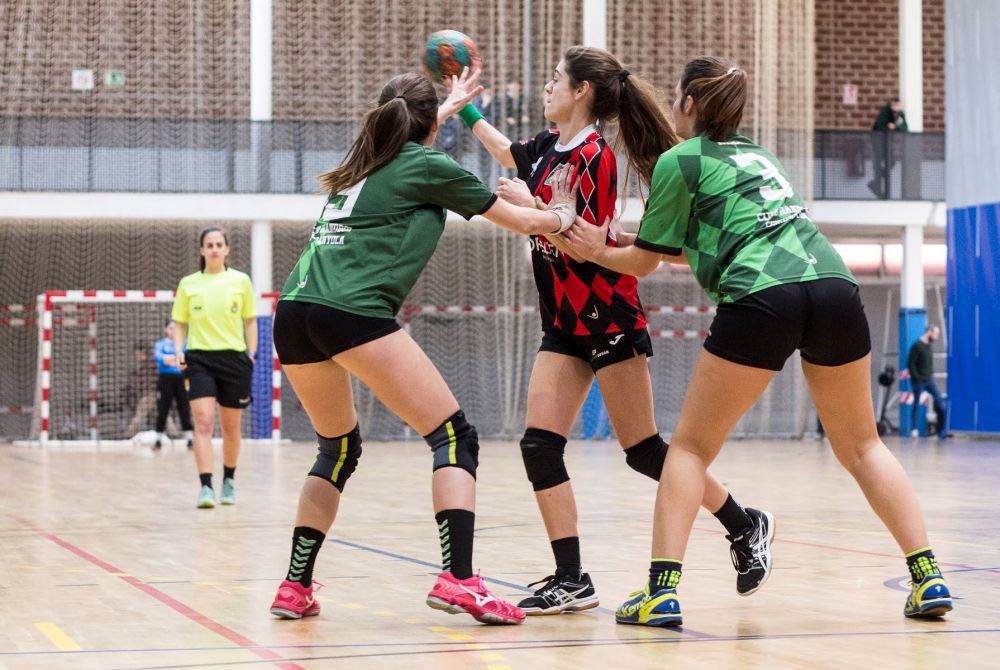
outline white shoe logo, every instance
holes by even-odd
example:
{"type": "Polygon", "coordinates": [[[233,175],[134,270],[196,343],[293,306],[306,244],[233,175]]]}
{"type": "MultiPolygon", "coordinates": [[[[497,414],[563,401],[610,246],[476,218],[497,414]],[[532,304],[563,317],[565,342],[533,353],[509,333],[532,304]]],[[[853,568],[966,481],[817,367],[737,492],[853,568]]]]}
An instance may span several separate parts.
{"type": "Polygon", "coordinates": [[[596,305],[595,305],[593,309],[593,313],[587,314],[588,317],[595,320],[599,318],[599,314],[596,305]]]}
{"type": "Polygon", "coordinates": [[[463,591],[473,596],[476,602],[477,606],[481,607],[487,603],[488,603],[496,599],[492,595],[488,595],[484,596],[476,592],[469,589],[461,584],[457,584],[463,591]]]}
{"type": "Polygon", "coordinates": [[[619,334],[610,341],[610,345],[614,346],[619,342],[624,335],[625,334],[619,334]]]}

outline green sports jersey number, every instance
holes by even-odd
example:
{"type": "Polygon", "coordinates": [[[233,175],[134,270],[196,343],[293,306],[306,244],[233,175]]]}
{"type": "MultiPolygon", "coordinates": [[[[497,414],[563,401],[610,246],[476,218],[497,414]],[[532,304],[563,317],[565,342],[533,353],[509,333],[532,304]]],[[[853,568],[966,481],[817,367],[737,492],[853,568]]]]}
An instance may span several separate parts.
{"type": "Polygon", "coordinates": [[[748,168],[755,163],[760,165],[762,169],[758,174],[762,180],[768,183],[760,187],[759,192],[765,200],[772,201],[790,198],[795,194],[791,185],[784,177],[776,166],[765,156],[754,153],[740,153],[731,155],[732,160],[741,168],[748,168]]]}

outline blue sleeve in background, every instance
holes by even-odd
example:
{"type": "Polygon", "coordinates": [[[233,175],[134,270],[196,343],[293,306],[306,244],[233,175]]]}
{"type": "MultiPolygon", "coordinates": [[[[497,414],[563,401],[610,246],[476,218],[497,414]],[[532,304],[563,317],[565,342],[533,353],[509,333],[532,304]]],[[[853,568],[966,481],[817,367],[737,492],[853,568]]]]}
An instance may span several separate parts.
{"type": "Polygon", "coordinates": [[[183,374],[179,367],[166,365],[164,361],[165,356],[171,356],[175,354],[173,342],[167,338],[163,338],[154,344],[154,357],[157,363],[158,371],[159,374],[183,374]]]}

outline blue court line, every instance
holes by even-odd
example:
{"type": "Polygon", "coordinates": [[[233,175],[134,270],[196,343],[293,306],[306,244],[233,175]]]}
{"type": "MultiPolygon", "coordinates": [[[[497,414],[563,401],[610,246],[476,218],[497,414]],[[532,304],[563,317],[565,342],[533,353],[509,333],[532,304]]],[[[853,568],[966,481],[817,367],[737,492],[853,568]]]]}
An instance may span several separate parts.
{"type": "MultiPolygon", "coordinates": [[[[440,571],[440,564],[428,562],[423,560],[340,539],[335,539],[331,541],[350,547],[431,568],[436,573],[440,571]]],[[[533,590],[521,585],[506,581],[484,576],[484,581],[519,591],[523,593],[533,593],[533,590]]],[[[676,627],[671,630],[696,638],[714,638],[715,636],[682,627],[676,627]]],[[[614,611],[600,607],[588,610],[614,616],[614,611]]]]}
{"type": "MultiPolygon", "coordinates": [[[[505,652],[527,650],[590,647],[602,647],[671,644],[682,644],[750,641],[763,640],[806,639],[846,637],[976,634],[981,633],[1000,633],[1000,629],[963,629],[961,630],[821,633],[808,633],[767,635],[721,636],[710,638],[661,638],[641,640],[569,640],[541,641],[537,644],[506,646],[497,646],[503,643],[489,642],[491,652],[505,652]]],[[[382,658],[404,656],[425,656],[439,654],[471,653],[484,650],[460,649],[433,649],[413,651],[396,651],[385,653],[299,657],[290,657],[282,660],[293,662],[310,662],[330,660],[349,660],[367,658],[382,658]]],[[[264,659],[205,664],[150,666],[131,670],[177,670],[191,668],[256,665],[269,662],[264,659]]],[[[268,649],[284,649],[288,647],[269,646],[268,649]]],[[[469,645],[468,641],[456,644],[469,645]]]]}
{"type": "MultiPolygon", "coordinates": [[[[883,582],[883,586],[891,589],[909,593],[912,589],[908,586],[904,586],[904,582],[910,579],[910,574],[904,576],[891,578],[883,582]]],[[[960,568],[949,570],[941,570],[942,574],[984,571],[990,572],[1000,570],[997,566],[990,568],[960,568]]],[[[952,595],[953,600],[962,600],[963,598],[952,595]]]]}

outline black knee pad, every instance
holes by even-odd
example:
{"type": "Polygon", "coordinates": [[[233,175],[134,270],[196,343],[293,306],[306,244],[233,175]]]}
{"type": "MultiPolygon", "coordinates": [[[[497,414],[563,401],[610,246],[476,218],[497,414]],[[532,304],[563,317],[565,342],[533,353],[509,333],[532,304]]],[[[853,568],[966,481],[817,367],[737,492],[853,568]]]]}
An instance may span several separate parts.
{"type": "Polygon", "coordinates": [[[346,483],[356,468],[362,451],[360,429],[356,426],[351,432],[345,435],[333,438],[329,438],[317,435],[319,445],[317,458],[308,475],[319,477],[329,481],[342,493],[346,483]]]}
{"type": "Polygon", "coordinates": [[[656,481],[660,479],[666,457],[668,446],[658,433],[625,450],[627,465],[638,472],[647,476],[656,481]]]}
{"type": "Polygon", "coordinates": [[[566,482],[570,479],[564,463],[564,454],[567,438],[550,431],[533,428],[527,428],[520,444],[522,456],[527,476],[535,491],[545,490],[566,482]]]}
{"type": "Polygon", "coordinates": [[[478,436],[474,427],[466,421],[464,413],[460,410],[445,421],[442,425],[424,437],[433,452],[433,470],[448,467],[456,467],[466,470],[475,478],[478,465],[478,455],[479,451],[478,436]]]}

